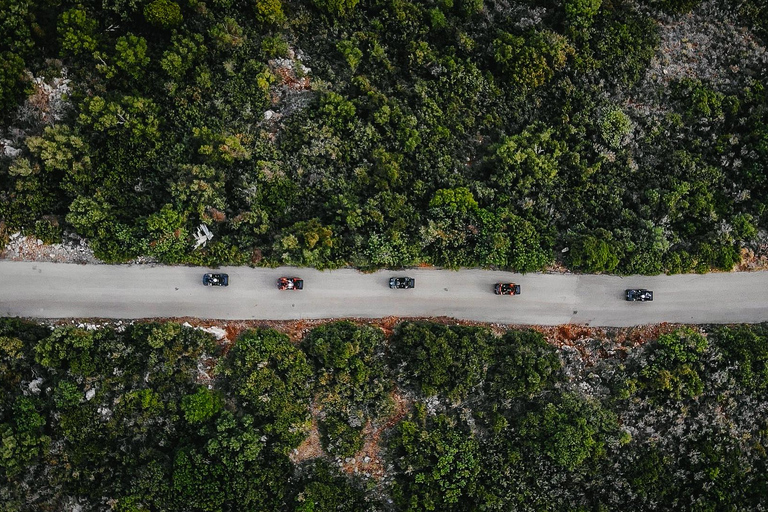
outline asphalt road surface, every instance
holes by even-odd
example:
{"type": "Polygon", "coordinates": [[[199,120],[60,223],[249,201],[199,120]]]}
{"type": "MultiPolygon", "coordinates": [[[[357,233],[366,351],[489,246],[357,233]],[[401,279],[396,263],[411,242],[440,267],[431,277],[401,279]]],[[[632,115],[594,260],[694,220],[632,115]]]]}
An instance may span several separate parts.
{"type": "Polygon", "coordinates": [[[424,269],[366,274],[354,270],[320,271],[310,269],[226,267],[215,271],[229,273],[229,287],[207,287],[202,285],[203,268],[141,265],[83,265],[51,263],[0,261],[0,315],[45,318],[108,318],[195,317],[211,319],[271,319],[275,320],[354,317],[374,318],[390,316],[413,317],[445,316],[478,321],[518,324],[555,324],[576,323],[597,326],[625,326],[664,322],[687,323],[753,323],[768,320],[768,272],[642,277],[530,274],[477,270],[456,271],[424,269]],[[625,288],[653,289],[655,296],[652,303],[630,303],[623,299],[625,288]],[[282,275],[303,277],[306,289],[300,291],[278,291],[276,279],[282,275]],[[495,296],[492,286],[497,282],[514,282],[522,286],[521,296],[495,296]],[[388,277],[405,275],[415,278],[415,290],[388,289],[388,277]]]}

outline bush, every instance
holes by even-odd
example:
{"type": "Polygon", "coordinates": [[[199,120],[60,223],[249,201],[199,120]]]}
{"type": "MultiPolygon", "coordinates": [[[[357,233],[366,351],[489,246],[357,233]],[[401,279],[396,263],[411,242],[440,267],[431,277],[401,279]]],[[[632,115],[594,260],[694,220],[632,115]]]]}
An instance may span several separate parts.
{"type": "Polygon", "coordinates": [[[492,335],[488,329],[475,327],[449,326],[424,322],[405,322],[399,325],[391,340],[391,355],[394,367],[401,368],[399,377],[404,383],[414,385],[425,395],[444,394],[456,402],[461,401],[482,382],[490,362],[492,335]]]}
{"type": "Polygon", "coordinates": [[[55,220],[40,220],[35,223],[34,232],[35,237],[41,240],[46,244],[51,244],[60,243],[62,240],[62,230],[57,221],[55,220]]]}
{"type": "MultiPolygon", "coordinates": [[[[698,397],[704,391],[704,382],[700,374],[704,371],[702,359],[708,347],[707,340],[699,333],[690,328],[681,328],[669,334],[661,335],[655,344],[650,348],[649,352],[641,363],[635,378],[640,389],[646,392],[652,399],[660,401],[668,399],[679,400],[698,397]]],[[[634,381],[629,381],[630,387],[634,386],[634,381]]]]}
{"type": "Polygon", "coordinates": [[[732,327],[718,327],[711,335],[718,347],[723,351],[729,364],[734,366],[734,371],[741,386],[752,391],[763,392],[768,389],[768,327],[764,324],[754,326],[744,325],[732,327]]]}
{"type": "Polygon", "coordinates": [[[264,431],[281,437],[286,449],[296,447],[303,439],[309,422],[310,378],[312,372],[303,352],[293,345],[286,335],[270,329],[257,329],[244,332],[216,370],[226,379],[226,388],[239,398],[244,409],[267,425],[264,431]]]}
{"type": "Polygon", "coordinates": [[[612,272],[617,268],[620,258],[620,250],[613,241],[612,236],[606,231],[602,230],[597,236],[589,234],[577,236],[573,241],[567,254],[568,263],[573,269],[588,272],[612,272]]]}
{"type": "Polygon", "coordinates": [[[300,476],[291,483],[291,487],[294,491],[287,510],[291,512],[318,512],[325,511],[348,512],[364,512],[377,510],[375,500],[371,503],[359,487],[363,483],[347,477],[339,472],[334,466],[323,460],[315,460],[301,467],[299,472],[300,476]]]}
{"type": "Polygon", "coordinates": [[[24,73],[25,63],[21,57],[13,53],[6,51],[0,52],[0,119],[8,113],[17,105],[24,96],[28,80],[24,73]]]}
{"type": "Polygon", "coordinates": [[[183,20],[180,7],[176,2],[169,0],[154,0],[145,6],[144,11],[144,16],[148,23],[165,28],[171,28],[180,24],[183,20]]]}
{"type": "Polygon", "coordinates": [[[201,386],[197,390],[195,394],[185,396],[182,400],[181,404],[181,408],[184,413],[185,419],[190,423],[199,423],[207,421],[221,410],[222,406],[222,399],[215,393],[206,388],[201,386]]]}
{"type": "Polygon", "coordinates": [[[475,489],[480,468],[479,443],[468,428],[451,417],[441,415],[434,418],[412,417],[399,423],[390,443],[392,458],[398,471],[396,483],[392,492],[395,503],[404,511],[431,510],[452,511],[467,510],[466,506],[475,489]]]}
{"type": "Polygon", "coordinates": [[[616,416],[602,407],[600,403],[591,399],[583,399],[571,394],[564,394],[556,401],[540,404],[537,410],[526,415],[520,426],[520,433],[529,449],[546,456],[559,466],[567,470],[572,471],[589,460],[595,460],[606,455],[606,438],[617,430],[616,416]]]}
{"type": "Polygon", "coordinates": [[[495,343],[490,366],[485,384],[486,389],[493,401],[502,400],[510,400],[523,397],[530,397],[549,387],[561,378],[560,371],[562,364],[554,348],[547,343],[541,333],[532,330],[524,331],[510,330],[495,343]]]}
{"type": "Polygon", "coordinates": [[[315,328],[302,340],[301,346],[315,370],[314,390],[316,404],[324,411],[324,417],[319,424],[324,448],[333,456],[350,457],[362,447],[362,432],[364,425],[385,410],[384,406],[391,384],[385,375],[385,364],[383,356],[384,338],[382,331],[371,327],[359,326],[346,321],[331,323],[315,328]]]}
{"type": "Polygon", "coordinates": [[[342,18],[351,13],[359,2],[359,0],[312,0],[315,6],[319,8],[322,11],[334,17],[342,18]]]}

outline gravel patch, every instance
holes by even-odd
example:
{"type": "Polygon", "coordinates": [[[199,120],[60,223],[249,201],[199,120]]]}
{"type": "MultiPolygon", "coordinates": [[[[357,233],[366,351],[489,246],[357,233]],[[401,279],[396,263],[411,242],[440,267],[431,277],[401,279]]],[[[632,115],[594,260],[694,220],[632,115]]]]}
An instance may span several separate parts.
{"type": "Polygon", "coordinates": [[[9,236],[9,241],[5,248],[0,254],[1,259],[16,261],[36,261],[86,264],[100,264],[104,262],[95,257],[86,240],[78,237],[67,238],[61,243],[49,245],[34,237],[24,236],[18,232],[9,236]]]}

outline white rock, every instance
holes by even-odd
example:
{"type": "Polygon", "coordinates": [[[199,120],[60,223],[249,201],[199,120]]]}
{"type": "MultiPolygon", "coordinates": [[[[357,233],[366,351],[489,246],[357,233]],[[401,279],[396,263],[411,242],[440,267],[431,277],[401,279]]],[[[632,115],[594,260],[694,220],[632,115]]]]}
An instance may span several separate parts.
{"type": "Polygon", "coordinates": [[[3,148],[3,154],[7,157],[11,158],[15,158],[21,154],[22,150],[18,149],[6,144],[3,148]]]}
{"type": "Polygon", "coordinates": [[[30,391],[34,394],[39,394],[40,392],[40,386],[43,382],[42,378],[38,377],[29,383],[28,387],[30,391]]]}
{"type": "Polygon", "coordinates": [[[199,330],[201,330],[205,332],[213,334],[216,338],[218,340],[220,340],[226,337],[227,332],[223,329],[218,327],[209,327],[207,328],[199,328],[199,330]]]}

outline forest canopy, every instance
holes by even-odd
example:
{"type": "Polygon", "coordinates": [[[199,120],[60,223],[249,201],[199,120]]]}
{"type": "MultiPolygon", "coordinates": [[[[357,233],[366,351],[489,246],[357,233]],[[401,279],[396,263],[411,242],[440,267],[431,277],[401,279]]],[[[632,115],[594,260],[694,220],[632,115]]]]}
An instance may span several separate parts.
{"type": "Polygon", "coordinates": [[[18,230],[52,244],[70,234],[86,238],[98,259],[120,263],[142,255],[163,263],[391,267],[421,264],[494,267],[529,272],[557,263],[581,272],[670,273],[732,268],[744,249],[765,252],[768,221],[768,57],[768,4],[763,0],[620,0],[616,1],[386,0],[130,0],[0,0],[0,247],[18,230]],[[198,247],[195,234],[204,225],[214,237],[198,247]]]}
{"type": "Polygon", "coordinates": [[[333,321],[290,335],[268,327],[243,330],[220,341],[203,330],[173,323],[132,323],[48,326],[15,319],[0,319],[0,502],[4,511],[48,510],[183,511],[440,511],[709,510],[756,511],[768,506],[766,439],[767,325],[662,328],[656,336],[618,329],[569,335],[567,329],[541,331],[403,321],[387,334],[380,326],[333,321]],[[403,361],[402,350],[420,340],[413,361],[403,361]],[[457,382],[425,378],[423,368],[457,382]],[[427,364],[419,354],[446,352],[427,364]],[[466,348],[471,342],[481,347],[472,355],[466,348]]]}

